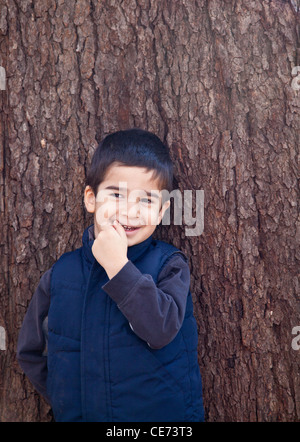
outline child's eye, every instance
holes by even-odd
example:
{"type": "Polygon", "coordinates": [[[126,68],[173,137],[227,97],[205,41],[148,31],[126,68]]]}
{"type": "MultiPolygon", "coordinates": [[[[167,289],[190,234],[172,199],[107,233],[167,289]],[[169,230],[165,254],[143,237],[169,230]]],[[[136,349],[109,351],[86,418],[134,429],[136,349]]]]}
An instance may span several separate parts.
{"type": "Polygon", "coordinates": [[[110,195],[116,198],[119,199],[123,196],[119,193],[113,193],[110,195]]]}
{"type": "Polygon", "coordinates": [[[147,204],[151,204],[152,202],[153,201],[149,198],[142,198],[140,201],[143,203],[147,204]]]}

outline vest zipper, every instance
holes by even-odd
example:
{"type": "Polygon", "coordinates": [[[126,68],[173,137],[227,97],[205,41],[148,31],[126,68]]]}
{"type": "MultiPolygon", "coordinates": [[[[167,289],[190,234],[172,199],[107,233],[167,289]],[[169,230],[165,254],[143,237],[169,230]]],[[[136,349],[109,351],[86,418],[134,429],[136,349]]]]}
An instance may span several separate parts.
{"type": "Polygon", "coordinates": [[[112,415],[111,392],[111,382],[110,378],[109,355],[109,339],[110,317],[111,303],[111,299],[107,295],[105,306],[105,333],[103,341],[104,368],[105,371],[104,376],[105,381],[106,403],[107,421],[112,423],[112,415]]]}

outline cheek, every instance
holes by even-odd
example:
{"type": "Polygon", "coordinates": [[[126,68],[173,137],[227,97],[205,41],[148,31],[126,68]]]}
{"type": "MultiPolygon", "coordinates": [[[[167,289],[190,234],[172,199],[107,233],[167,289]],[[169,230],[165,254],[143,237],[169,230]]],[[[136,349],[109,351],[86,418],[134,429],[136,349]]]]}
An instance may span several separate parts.
{"type": "Polygon", "coordinates": [[[100,224],[108,220],[115,214],[117,210],[117,206],[116,203],[109,201],[105,202],[96,204],[96,209],[95,213],[96,215],[96,219],[99,225],[100,224]]]}
{"type": "Polygon", "coordinates": [[[156,225],[158,224],[159,212],[159,208],[157,207],[152,207],[146,209],[141,212],[141,215],[143,219],[145,224],[150,225],[156,225]]]}

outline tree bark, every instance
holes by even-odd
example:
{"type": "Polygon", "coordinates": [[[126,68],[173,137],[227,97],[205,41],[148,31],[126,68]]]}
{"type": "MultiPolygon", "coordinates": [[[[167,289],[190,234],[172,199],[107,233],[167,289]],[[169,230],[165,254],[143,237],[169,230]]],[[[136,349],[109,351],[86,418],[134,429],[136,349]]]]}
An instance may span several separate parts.
{"type": "Polygon", "coordinates": [[[199,331],[199,359],[203,380],[206,417],[207,421],[300,421],[299,352],[292,348],[292,329],[300,324],[299,292],[300,232],[299,200],[299,131],[300,91],[292,86],[292,69],[300,64],[300,37],[297,1],[211,0],[126,0],[122,2],[89,0],[0,0],[0,65],[6,69],[6,90],[0,91],[1,195],[1,272],[0,325],[6,333],[0,348],[0,421],[51,421],[49,407],[33,389],[15,360],[17,336],[29,302],[41,276],[63,253],[80,246],[83,229],[93,222],[83,207],[83,193],[86,168],[99,141],[109,132],[135,126],[155,132],[170,146],[178,189],[204,189],[204,230],[201,236],[193,237],[184,235],[184,226],[163,226],[157,229],[157,237],[168,240],[188,254],[192,273],[191,285],[199,331]]]}

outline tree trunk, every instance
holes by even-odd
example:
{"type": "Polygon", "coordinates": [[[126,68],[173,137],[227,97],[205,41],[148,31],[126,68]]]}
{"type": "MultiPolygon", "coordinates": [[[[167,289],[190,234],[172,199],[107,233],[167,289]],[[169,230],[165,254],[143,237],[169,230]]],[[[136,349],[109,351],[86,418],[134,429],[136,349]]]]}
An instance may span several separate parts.
{"type": "Polygon", "coordinates": [[[0,64],[6,71],[6,89],[0,91],[1,232],[0,365],[0,421],[51,421],[48,404],[34,391],[15,359],[17,337],[27,307],[41,275],[65,252],[80,246],[83,229],[91,223],[82,203],[86,167],[99,140],[109,132],[134,126],[154,131],[170,146],[179,190],[204,189],[204,230],[201,236],[186,236],[184,226],[161,226],[156,234],[181,248],[189,255],[192,274],[191,286],[199,329],[199,361],[203,378],[206,419],[212,421],[300,421],[299,349],[292,345],[294,327],[300,326],[299,309],[300,218],[299,213],[299,168],[300,92],[295,79],[300,42],[298,1],[212,0],[105,0],[0,0],[0,64]]]}

